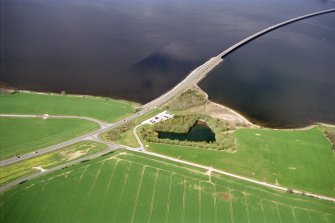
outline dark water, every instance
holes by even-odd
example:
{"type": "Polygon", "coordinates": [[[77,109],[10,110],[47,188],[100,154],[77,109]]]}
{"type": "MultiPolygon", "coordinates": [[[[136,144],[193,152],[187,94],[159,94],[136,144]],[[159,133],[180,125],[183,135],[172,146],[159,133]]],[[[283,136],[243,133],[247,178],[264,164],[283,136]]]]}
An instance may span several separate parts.
{"type": "Polygon", "coordinates": [[[228,56],[222,64],[203,81],[200,85],[209,95],[212,100],[222,103],[242,112],[254,121],[268,126],[281,127],[290,127],[303,126],[316,121],[335,123],[335,13],[305,20],[282,28],[266,35],[244,46],[228,56]]]}
{"type": "Polygon", "coordinates": [[[215,135],[214,133],[206,124],[198,123],[190,129],[188,133],[184,133],[164,132],[158,132],[158,138],[165,139],[169,139],[183,141],[193,141],[198,142],[202,141],[209,142],[214,142],[215,140],[215,135]]]}
{"type": "MultiPolygon", "coordinates": [[[[324,0],[238,0],[114,0],[1,0],[0,59],[0,80],[18,88],[42,91],[51,91],[99,95],[132,100],[144,103],[162,94],[180,81],[193,69],[205,61],[243,38],[268,26],[289,18],[315,11],[335,7],[335,2],[324,0]]],[[[322,70],[330,70],[334,68],[327,61],[327,54],[320,54],[320,58],[314,62],[323,69],[317,73],[311,72],[304,74],[311,78],[309,84],[313,86],[319,75],[325,75],[322,70]]],[[[299,36],[281,36],[302,43],[298,46],[307,50],[313,46],[303,44],[302,39],[309,39],[310,25],[299,28],[307,35],[299,36]]],[[[231,95],[231,99],[236,99],[233,91],[218,91],[214,84],[210,96],[217,101],[228,102],[223,95],[231,95]]],[[[237,53],[229,56],[222,66],[230,66],[230,70],[235,69],[244,70],[236,67],[237,53]]],[[[324,45],[330,52],[334,44],[332,37],[334,33],[330,32],[325,36],[320,34],[320,38],[325,38],[324,45]]],[[[262,114],[256,110],[246,110],[236,104],[229,103],[232,107],[237,108],[255,118],[254,114],[262,114]]],[[[265,88],[271,84],[271,78],[268,77],[256,87],[265,88]]],[[[221,85],[239,77],[234,73],[230,73],[231,80],[220,78],[221,85]]],[[[330,28],[334,26],[334,21],[322,22],[317,25],[330,28]]],[[[289,51],[277,55],[289,58],[293,52],[289,51]]],[[[262,51],[247,58],[262,58],[262,51]]],[[[311,111],[319,114],[329,110],[325,106],[319,111],[311,111]]],[[[275,120],[274,113],[269,113],[267,120],[275,120]]],[[[270,41],[263,50],[274,47],[270,41]]],[[[276,74],[281,75],[282,70],[273,70],[276,74]]],[[[231,86],[234,90],[242,85],[231,86]]],[[[290,99],[281,103],[290,104],[290,99]]],[[[208,84],[204,83],[204,88],[209,89],[208,84]]]]}

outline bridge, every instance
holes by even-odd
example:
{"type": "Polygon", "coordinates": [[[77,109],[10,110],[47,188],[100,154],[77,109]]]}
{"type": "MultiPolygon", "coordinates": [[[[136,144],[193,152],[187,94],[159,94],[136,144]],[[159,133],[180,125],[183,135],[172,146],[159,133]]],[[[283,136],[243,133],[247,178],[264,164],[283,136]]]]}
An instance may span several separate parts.
{"type": "Polygon", "coordinates": [[[196,84],[201,80],[213,69],[223,60],[223,58],[240,47],[257,38],[267,33],[284,26],[301,20],[319,15],[328,13],[335,12],[335,7],[334,9],[330,9],[316,12],[290,19],[275,25],[271,26],[252,35],[244,39],[230,47],[221,53],[217,56],[210,59],[200,66],[194,70],[183,80],[177,85],[169,91],[159,97],[141,107],[144,108],[157,107],[166,103],[170,100],[175,96],[185,90],[189,86],[196,84]]]}
{"type": "MultiPolygon", "coordinates": [[[[108,153],[124,146],[111,144],[104,141],[99,138],[99,134],[127,123],[142,115],[147,113],[157,107],[166,103],[179,93],[183,91],[190,86],[197,83],[202,79],[214,68],[222,61],[225,56],[247,43],[269,32],[278,28],[300,20],[319,15],[328,13],[335,12],[335,9],[329,9],[294,18],[267,28],[244,39],[221,53],[217,56],[212,58],[194,70],[182,81],[168,92],[148,103],[142,106],[142,110],[127,117],[117,122],[110,124],[100,122],[100,121],[89,118],[85,118],[98,123],[101,127],[100,129],[79,137],[30,153],[24,154],[19,157],[15,157],[5,160],[0,160],[0,167],[14,163],[54,151],[84,140],[94,140],[108,145],[108,149],[97,154],[82,158],[48,170],[48,171],[39,173],[18,179],[1,187],[0,188],[0,192],[1,192],[27,180],[32,179],[43,174],[51,172],[85,160],[91,159],[108,153]]],[[[230,176],[242,180],[254,183],[260,185],[284,191],[289,190],[287,188],[259,181],[249,178],[233,174],[223,171],[193,163],[146,151],[143,150],[143,145],[136,133],[136,127],[133,131],[141,146],[140,148],[131,148],[127,147],[127,149],[138,151],[151,155],[177,162],[198,167],[208,171],[230,176]]],[[[335,198],[328,197],[311,193],[296,190],[292,190],[293,193],[299,194],[303,194],[308,196],[330,201],[335,202],[335,198]]],[[[69,116],[58,116],[52,118],[74,118],[69,116]]],[[[4,114],[1,116],[14,116],[12,115],[4,114]]],[[[15,115],[18,117],[24,117],[24,115],[15,115]]],[[[44,116],[36,116],[36,118],[43,118],[44,116]]]]}
{"type": "MultiPolygon", "coordinates": [[[[217,56],[210,59],[200,66],[194,70],[183,80],[177,85],[173,88],[164,94],[148,103],[142,106],[142,109],[138,112],[131,115],[117,122],[111,124],[99,123],[102,127],[100,129],[82,136],[63,142],[59,144],[55,145],[30,153],[24,154],[19,157],[14,157],[4,160],[0,160],[0,167],[27,159],[57,150],[66,146],[71,145],[78,142],[89,139],[101,142],[98,135],[102,133],[118,127],[126,123],[131,121],[140,116],[149,112],[155,108],[163,105],[182,92],[190,86],[196,84],[202,79],[213,69],[222,61],[225,56],[247,43],[269,32],[278,28],[300,20],[319,15],[328,13],[335,12],[335,9],[329,9],[327,10],[321,11],[301,16],[285,21],[273,26],[267,28],[246,38],[235,44],[221,53],[217,56]]],[[[107,144],[115,149],[119,145],[114,145],[107,144]]],[[[93,121],[97,120],[90,120],[93,121]]]]}
{"type": "Polygon", "coordinates": [[[335,7],[334,9],[330,9],[312,13],[287,20],[278,24],[271,26],[248,37],[235,44],[218,55],[218,57],[223,58],[235,50],[253,40],[267,33],[279,28],[298,21],[305,19],[323,14],[332,13],[330,12],[335,12],[335,7]]]}

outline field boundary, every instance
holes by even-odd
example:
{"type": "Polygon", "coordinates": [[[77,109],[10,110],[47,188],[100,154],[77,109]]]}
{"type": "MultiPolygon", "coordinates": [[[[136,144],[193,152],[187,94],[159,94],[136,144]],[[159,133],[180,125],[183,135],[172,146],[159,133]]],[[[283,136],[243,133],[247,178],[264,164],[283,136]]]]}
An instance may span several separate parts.
{"type": "Polygon", "coordinates": [[[53,168],[52,168],[45,170],[47,171],[41,172],[27,176],[24,177],[16,180],[4,185],[5,186],[0,187],[0,193],[10,188],[19,184],[21,184],[32,179],[55,171],[58,170],[71,166],[78,163],[87,161],[97,157],[102,156],[111,152],[116,151],[114,150],[118,149],[112,146],[109,146],[107,149],[101,152],[94,154],[90,155],[92,156],[87,156],[73,161],[53,168]]]}
{"type": "Polygon", "coordinates": [[[158,157],[172,161],[189,165],[200,168],[206,170],[211,174],[211,172],[217,173],[219,174],[228,176],[237,179],[253,183],[259,185],[278,190],[287,192],[289,191],[295,194],[298,194],[316,198],[330,201],[335,202],[335,198],[307,192],[280,186],[268,183],[263,181],[259,181],[254,179],[234,174],[221,170],[211,167],[198,164],[188,161],[182,160],[164,155],[159,154],[143,150],[131,149],[132,148],[127,148],[125,149],[129,150],[150,155],[158,157]]]}

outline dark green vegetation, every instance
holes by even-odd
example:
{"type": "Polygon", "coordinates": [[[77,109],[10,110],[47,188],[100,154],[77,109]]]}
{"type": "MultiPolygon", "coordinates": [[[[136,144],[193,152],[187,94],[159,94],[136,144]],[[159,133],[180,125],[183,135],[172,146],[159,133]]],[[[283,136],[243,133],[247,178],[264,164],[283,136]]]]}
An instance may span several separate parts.
{"type": "Polygon", "coordinates": [[[112,122],[128,115],[134,111],[133,103],[105,98],[85,96],[58,95],[54,94],[24,93],[16,93],[14,94],[0,94],[0,113],[13,114],[39,114],[60,115],[68,115],[92,117],[107,122],[112,122]]]}
{"type": "Polygon", "coordinates": [[[125,124],[102,134],[101,137],[102,139],[119,144],[133,147],[137,147],[138,145],[138,143],[136,139],[133,134],[132,129],[135,127],[133,123],[131,122],[129,122],[125,124]]]}
{"type": "Polygon", "coordinates": [[[260,188],[255,185],[216,175],[211,176],[211,180],[202,170],[188,166],[181,165],[143,154],[121,151],[111,155],[105,156],[67,168],[26,182],[0,194],[0,221],[13,223],[18,222],[147,222],[268,222],[311,222],[326,223],[335,221],[335,207],[333,203],[264,188],[260,188]]]}
{"type": "Polygon", "coordinates": [[[176,111],[183,110],[196,106],[198,106],[206,103],[207,101],[206,96],[196,88],[191,88],[193,89],[189,89],[182,93],[171,101],[166,107],[167,109],[176,111]]]}
{"type": "Polygon", "coordinates": [[[122,134],[126,132],[128,130],[134,127],[133,125],[134,124],[129,122],[123,125],[113,129],[109,131],[102,135],[102,138],[109,141],[114,141],[114,142],[120,139],[122,134]]]}
{"type": "Polygon", "coordinates": [[[322,126],[321,128],[323,131],[326,137],[328,138],[332,145],[333,152],[335,153],[335,128],[327,127],[322,126]]]}
{"type": "Polygon", "coordinates": [[[139,146],[137,141],[134,135],[133,134],[133,130],[134,126],[138,125],[143,121],[148,119],[162,112],[164,110],[158,109],[154,109],[148,113],[133,120],[131,124],[127,123],[117,128],[101,134],[101,138],[105,140],[119,144],[128,146],[133,147],[137,147],[139,146]]]}
{"type": "Polygon", "coordinates": [[[42,167],[43,169],[47,169],[64,164],[64,163],[72,161],[83,157],[88,156],[101,151],[105,149],[106,145],[92,141],[83,141],[56,151],[36,157],[12,164],[0,167],[0,185],[2,185],[10,182],[21,177],[35,173],[40,172],[36,167],[42,167]]]}
{"type": "Polygon", "coordinates": [[[178,115],[173,118],[163,121],[157,123],[153,125],[153,130],[157,132],[159,131],[170,132],[180,133],[184,133],[188,132],[191,127],[194,126],[197,121],[200,117],[201,116],[193,115],[178,115]]]}
{"type": "Polygon", "coordinates": [[[0,118],[0,155],[1,159],[4,159],[26,153],[68,140],[70,139],[98,129],[98,125],[89,121],[77,119],[52,119],[24,118],[0,118]]]}
{"type": "Polygon", "coordinates": [[[279,130],[257,129],[243,129],[237,130],[234,134],[236,141],[237,150],[233,153],[201,149],[197,148],[170,145],[156,144],[150,144],[149,149],[155,152],[214,167],[233,173],[272,183],[330,196],[335,196],[335,157],[331,148],[331,144],[318,128],[307,130],[291,131],[279,130]]]}
{"type": "Polygon", "coordinates": [[[211,129],[204,123],[203,123],[198,122],[200,123],[198,123],[192,127],[190,129],[187,133],[183,133],[165,132],[158,132],[158,138],[163,139],[168,139],[182,141],[190,141],[199,142],[203,141],[208,143],[216,141],[215,140],[215,135],[211,129]]]}
{"type": "Polygon", "coordinates": [[[235,149],[234,140],[233,136],[228,132],[229,128],[227,124],[222,121],[218,119],[214,119],[204,115],[188,114],[190,115],[177,115],[173,118],[157,123],[153,125],[146,125],[142,127],[139,131],[141,138],[148,142],[163,143],[192,146],[202,148],[221,150],[228,150],[232,151],[235,149]],[[162,138],[158,138],[158,132],[164,132],[185,133],[189,132],[190,128],[194,126],[198,120],[199,121],[206,123],[210,129],[214,132],[215,136],[215,141],[208,143],[204,141],[199,142],[193,141],[187,141],[174,139],[162,138]]]}

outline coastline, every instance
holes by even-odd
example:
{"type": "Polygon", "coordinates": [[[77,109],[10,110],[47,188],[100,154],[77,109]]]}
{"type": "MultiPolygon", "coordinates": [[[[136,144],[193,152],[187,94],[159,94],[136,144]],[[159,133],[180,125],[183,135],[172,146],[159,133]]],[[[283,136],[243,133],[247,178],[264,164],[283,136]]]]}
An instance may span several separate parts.
{"type": "Polygon", "coordinates": [[[83,98],[97,99],[108,100],[113,100],[125,103],[132,105],[135,109],[143,105],[139,103],[123,99],[111,98],[112,97],[99,96],[83,94],[75,94],[67,93],[63,94],[54,92],[42,92],[30,90],[14,89],[7,89],[7,92],[12,93],[12,92],[25,93],[37,94],[44,95],[64,96],[76,97],[83,98]]]}
{"type": "Polygon", "coordinates": [[[333,125],[332,123],[318,122],[316,121],[310,124],[304,125],[306,126],[288,128],[286,127],[273,127],[267,126],[262,124],[262,122],[254,122],[250,120],[247,116],[248,115],[243,115],[243,114],[227,106],[210,100],[208,94],[198,86],[198,84],[197,84],[195,85],[194,85],[201,93],[205,95],[205,97],[208,102],[220,107],[230,112],[235,114],[245,120],[246,123],[250,124],[250,127],[266,129],[279,130],[285,130],[289,131],[298,130],[306,130],[311,129],[318,126],[323,126],[333,128],[335,128],[335,122],[333,125]]]}
{"type": "MultiPolygon", "coordinates": [[[[208,94],[204,91],[196,84],[192,85],[203,94],[204,94],[206,99],[209,103],[228,111],[241,119],[245,125],[244,127],[247,128],[258,128],[263,129],[282,130],[287,131],[302,130],[306,130],[314,128],[318,126],[323,126],[333,128],[335,128],[335,124],[330,123],[318,122],[306,125],[307,126],[288,128],[270,127],[264,126],[259,123],[253,122],[248,119],[247,116],[243,115],[237,111],[233,109],[219,103],[214,102],[208,99],[208,94]]],[[[113,100],[118,101],[132,105],[135,109],[139,108],[143,105],[141,103],[135,102],[123,99],[118,99],[109,97],[81,94],[70,94],[72,93],[67,94],[67,93],[63,94],[54,92],[40,92],[31,90],[15,89],[7,89],[5,90],[9,93],[16,92],[23,93],[27,93],[45,95],[66,96],[84,98],[96,99],[109,100],[113,100]]]]}

